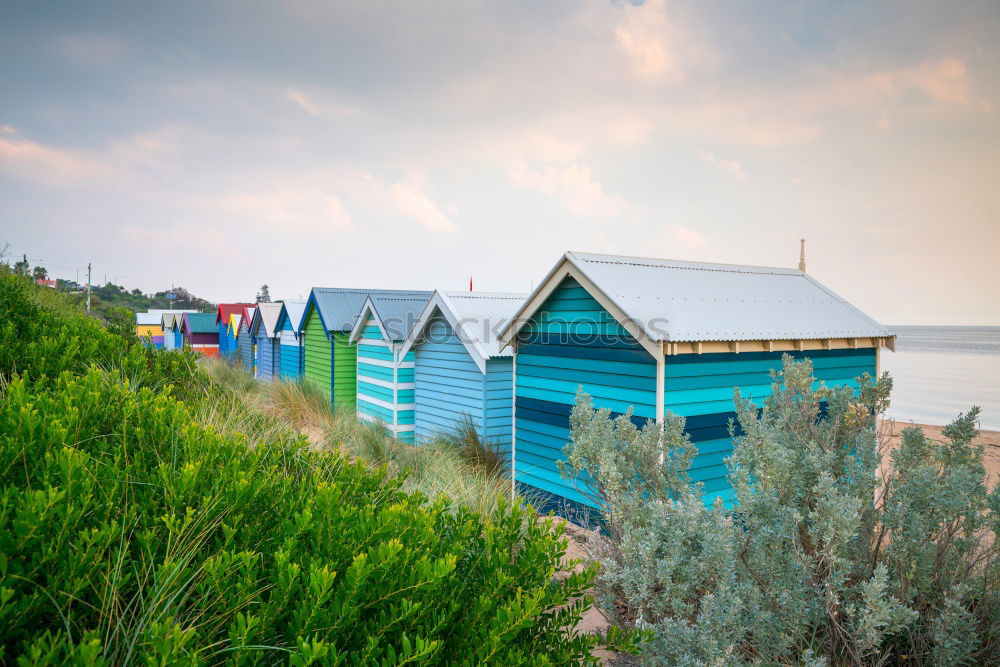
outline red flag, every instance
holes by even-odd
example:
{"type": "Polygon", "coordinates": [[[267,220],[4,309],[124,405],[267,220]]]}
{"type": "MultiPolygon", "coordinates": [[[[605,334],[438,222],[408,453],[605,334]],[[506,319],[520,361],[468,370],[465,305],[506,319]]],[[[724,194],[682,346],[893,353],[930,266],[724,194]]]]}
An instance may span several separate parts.
{"type": "Polygon", "coordinates": [[[470,292],[474,291],[473,290],[473,281],[472,276],[470,276],[469,289],[470,292]]]}

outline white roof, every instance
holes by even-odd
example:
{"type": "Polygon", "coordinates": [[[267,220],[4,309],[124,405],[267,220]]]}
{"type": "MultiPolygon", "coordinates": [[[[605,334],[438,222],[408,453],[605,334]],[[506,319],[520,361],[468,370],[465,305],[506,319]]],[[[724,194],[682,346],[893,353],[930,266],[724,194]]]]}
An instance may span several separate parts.
{"type": "Polygon", "coordinates": [[[528,295],[523,293],[506,293],[435,291],[425,306],[407,337],[401,352],[401,357],[421,340],[427,326],[438,312],[445,317],[482,372],[486,372],[486,360],[498,356],[511,356],[512,350],[500,348],[499,334],[508,324],[528,295]]]}
{"type": "Polygon", "coordinates": [[[284,300],[283,303],[285,309],[290,323],[294,332],[298,334],[301,320],[308,300],[284,300]]]}
{"type": "Polygon", "coordinates": [[[277,302],[262,302],[257,304],[256,311],[259,315],[259,320],[264,328],[265,336],[269,338],[274,338],[277,334],[276,327],[281,311],[283,303],[277,302]]]}
{"type": "Polygon", "coordinates": [[[567,252],[542,282],[516,317],[516,321],[500,335],[505,346],[567,275],[575,278],[638,338],[644,336],[651,342],[786,340],[892,336],[888,330],[808,275],[795,269],[692,262],[573,252],[567,252]]]}
{"type": "Polygon", "coordinates": [[[194,310],[183,311],[185,310],[153,309],[142,313],[136,313],[136,325],[162,325],[162,318],[164,314],[169,313],[198,312],[194,310]]]}

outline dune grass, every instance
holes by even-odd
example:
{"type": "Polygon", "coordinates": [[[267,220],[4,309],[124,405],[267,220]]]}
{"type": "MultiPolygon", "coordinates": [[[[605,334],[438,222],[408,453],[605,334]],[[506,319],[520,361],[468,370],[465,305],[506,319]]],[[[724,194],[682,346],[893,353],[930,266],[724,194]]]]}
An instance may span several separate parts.
{"type": "Polygon", "coordinates": [[[432,499],[444,494],[458,505],[489,515],[497,509],[499,498],[510,496],[510,478],[507,463],[495,444],[481,439],[471,420],[466,420],[452,433],[441,434],[428,444],[417,446],[400,443],[384,426],[358,419],[352,411],[332,410],[326,397],[318,388],[306,382],[281,380],[263,382],[253,379],[242,367],[215,359],[204,359],[203,364],[213,387],[222,397],[201,417],[215,425],[246,434],[251,444],[265,442],[271,429],[295,429],[307,436],[314,447],[336,450],[353,459],[362,461],[372,467],[384,467],[390,476],[404,476],[404,490],[422,493],[432,499]]]}

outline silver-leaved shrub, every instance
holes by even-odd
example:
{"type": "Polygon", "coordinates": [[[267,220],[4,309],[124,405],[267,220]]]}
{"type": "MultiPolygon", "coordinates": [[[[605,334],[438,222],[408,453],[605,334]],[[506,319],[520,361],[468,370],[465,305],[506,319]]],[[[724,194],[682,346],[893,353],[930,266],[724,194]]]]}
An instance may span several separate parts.
{"type": "Polygon", "coordinates": [[[1000,559],[995,535],[1000,531],[1000,485],[988,492],[982,447],[975,446],[977,407],[947,426],[943,444],[928,439],[918,427],[904,430],[901,444],[893,450],[878,418],[888,405],[891,379],[860,378],[859,389],[815,387],[811,362],[785,358],[783,371],[774,374],[772,393],[761,409],[735,392],[734,452],[728,463],[734,509],[704,505],[702,489],[687,474],[697,450],[685,435],[683,418],[668,415],[661,428],[651,423],[637,429],[628,415],[611,418],[607,410],[593,410],[591,398],[581,392],[571,417],[571,441],[563,474],[588,481],[583,487],[602,509],[603,529],[591,542],[591,557],[602,565],[596,589],[603,608],[622,626],[649,629],[656,638],[645,646],[646,663],[687,665],[761,663],[800,664],[996,664],[1000,659],[1000,559]]]}

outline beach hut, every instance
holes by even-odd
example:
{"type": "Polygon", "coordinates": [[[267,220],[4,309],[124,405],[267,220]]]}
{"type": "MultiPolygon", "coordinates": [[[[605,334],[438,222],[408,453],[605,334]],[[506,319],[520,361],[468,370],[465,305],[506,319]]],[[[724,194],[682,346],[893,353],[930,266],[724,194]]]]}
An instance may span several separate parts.
{"type": "Polygon", "coordinates": [[[686,429],[699,451],[690,471],[693,481],[704,483],[705,501],[731,501],[724,462],[733,450],[727,423],[734,418],[733,392],[736,387],[759,405],[771,391],[770,371],[781,368],[783,354],[812,358],[817,378],[829,385],[857,386],[855,378],[865,373],[876,375],[880,347],[894,348],[894,338],[888,330],[813,279],[802,270],[689,262],[568,252],[555,264],[500,335],[501,345],[514,348],[514,477],[517,482],[566,500],[587,504],[582,482],[562,479],[556,465],[569,438],[569,416],[578,388],[592,396],[595,407],[621,414],[631,407],[636,423],[661,422],[666,411],[686,417],[686,429]]]}
{"type": "Polygon", "coordinates": [[[228,335],[231,322],[231,315],[241,313],[244,307],[251,307],[255,304],[247,303],[220,303],[217,308],[215,322],[218,329],[220,355],[226,358],[234,358],[236,354],[236,349],[234,344],[235,340],[228,335]]]}
{"type": "Polygon", "coordinates": [[[211,313],[197,313],[193,312],[184,314],[181,319],[180,328],[184,346],[189,347],[203,356],[212,357],[219,357],[219,333],[216,323],[216,316],[211,313]]]}
{"type": "Polygon", "coordinates": [[[512,353],[510,348],[500,351],[496,334],[500,327],[506,324],[526,298],[528,294],[456,292],[436,291],[424,307],[400,351],[400,357],[404,359],[413,351],[414,371],[414,431],[416,443],[421,445],[439,434],[453,432],[471,422],[481,438],[509,456],[512,418],[512,353]]]}
{"type": "Polygon", "coordinates": [[[254,341],[250,334],[249,328],[256,310],[255,306],[248,306],[243,308],[240,314],[238,323],[234,330],[236,334],[236,339],[237,359],[252,375],[254,372],[254,341]]]}
{"type": "Polygon", "coordinates": [[[282,303],[282,307],[276,327],[279,333],[279,369],[281,378],[295,380],[301,377],[303,362],[303,348],[301,341],[299,328],[305,308],[306,300],[287,300],[282,303]]]}
{"type": "Polygon", "coordinates": [[[179,310],[167,311],[162,314],[161,319],[163,334],[163,345],[164,349],[180,349],[183,345],[183,341],[180,326],[183,314],[197,312],[197,310],[179,310]]]}
{"type": "Polygon", "coordinates": [[[226,349],[224,356],[227,360],[234,362],[238,360],[238,338],[237,338],[239,326],[243,316],[239,313],[234,313],[229,316],[229,320],[224,338],[220,338],[220,350],[223,346],[222,339],[225,341],[224,345],[226,349]]]}
{"type": "Polygon", "coordinates": [[[425,301],[431,292],[414,292],[398,290],[371,290],[340,288],[313,288],[304,308],[300,325],[300,340],[303,347],[303,374],[306,380],[316,385],[330,398],[332,405],[353,411],[356,407],[356,347],[349,339],[349,335],[369,294],[378,294],[403,296],[424,295],[425,301]]]}
{"type": "Polygon", "coordinates": [[[174,329],[174,322],[181,314],[164,313],[161,317],[161,325],[163,332],[163,348],[166,350],[178,349],[177,338],[177,333],[174,329]]]}
{"type": "Polygon", "coordinates": [[[357,345],[357,387],[356,408],[359,419],[382,422],[399,441],[414,444],[414,353],[411,349],[404,355],[402,349],[409,333],[430,297],[431,292],[418,292],[405,296],[377,293],[369,294],[348,340],[357,345]]]}
{"type": "Polygon", "coordinates": [[[150,337],[155,348],[163,348],[163,332],[162,315],[170,311],[161,309],[155,309],[140,313],[136,313],[136,334],[141,338],[150,337]]]}
{"type": "Polygon", "coordinates": [[[280,372],[278,366],[280,362],[280,340],[278,336],[277,325],[278,318],[282,310],[282,304],[277,302],[262,302],[257,304],[250,326],[250,335],[254,342],[255,348],[255,357],[256,377],[263,379],[272,379],[278,376],[280,372]]]}

